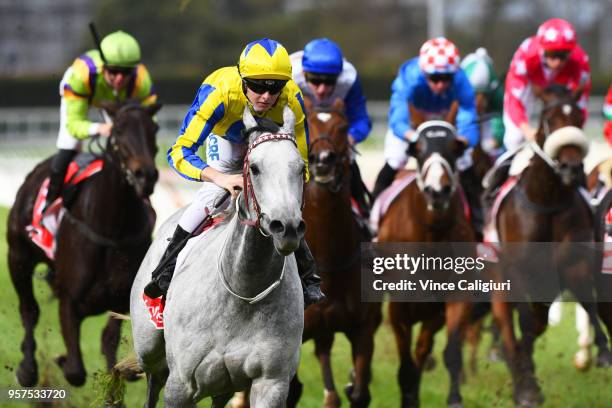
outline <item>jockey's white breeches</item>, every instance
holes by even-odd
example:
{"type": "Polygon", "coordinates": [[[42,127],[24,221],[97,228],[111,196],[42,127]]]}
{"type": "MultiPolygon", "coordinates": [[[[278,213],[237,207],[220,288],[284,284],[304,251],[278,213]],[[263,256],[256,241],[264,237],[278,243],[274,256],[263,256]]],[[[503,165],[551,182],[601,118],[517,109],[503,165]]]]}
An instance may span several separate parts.
{"type": "MultiPolygon", "coordinates": [[[[384,153],[384,157],[389,166],[396,170],[403,169],[406,165],[409,159],[407,151],[409,144],[407,141],[396,137],[391,129],[388,129],[385,136],[384,153]]],[[[462,156],[458,158],[456,162],[457,170],[464,171],[473,165],[472,155],[471,157],[472,148],[468,148],[464,152],[462,156]]]]}
{"type": "Polygon", "coordinates": [[[514,151],[525,141],[525,137],[521,129],[512,121],[507,113],[503,113],[503,119],[505,130],[503,142],[505,147],[507,151],[514,151]]]}
{"type": "MultiPolygon", "coordinates": [[[[207,214],[217,214],[226,209],[230,202],[229,199],[218,208],[214,209],[215,201],[225,193],[224,189],[211,182],[203,182],[201,187],[196,194],[192,203],[189,204],[179,220],[179,225],[186,231],[191,232],[195,230],[207,214]]],[[[245,144],[235,144],[219,136],[211,134],[207,137],[206,154],[206,161],[209,166],[221,172],[226,172],[231,169],[232,162],[243,158],[246,152],[248,146],[245,144]]]]}

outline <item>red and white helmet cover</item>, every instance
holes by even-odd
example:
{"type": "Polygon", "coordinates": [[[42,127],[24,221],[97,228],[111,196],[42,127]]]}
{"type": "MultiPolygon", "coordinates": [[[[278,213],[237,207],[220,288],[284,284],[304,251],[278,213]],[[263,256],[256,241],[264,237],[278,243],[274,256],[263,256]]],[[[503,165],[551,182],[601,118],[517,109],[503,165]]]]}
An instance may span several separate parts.
{"type": "Polygon", "coordinates": [[[536,36],[540,44],[545,51],[571,51],[576,46],[577,40],[576,32],[572,24],[563,19],[555,18],[548,20],[539,26],[536,36]]]}
{"type": "Polygon", "coordinates": [[[427,41],[421,46],[419,57],[419,65],[422,71],[427,74],[444,73],[454,73],[459,69],[460,57],[459,52],[456,46],[450,41],[443,37],[438,37],[427,41]]]}

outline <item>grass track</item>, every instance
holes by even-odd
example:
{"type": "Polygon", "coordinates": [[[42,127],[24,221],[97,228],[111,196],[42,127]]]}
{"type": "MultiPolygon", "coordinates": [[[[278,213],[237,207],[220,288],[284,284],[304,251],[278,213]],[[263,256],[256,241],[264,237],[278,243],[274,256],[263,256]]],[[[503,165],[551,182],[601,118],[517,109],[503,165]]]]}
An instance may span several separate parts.
{"type": "MultiPolygon", "coordinates": [[[[537,371],[546,399],[544,407],[583,408],[601,408],[612,407],[612,370],[593,369],[586,373],[576,373],[570,362],[576,347],[576,334],[573,317],[573,304],[564,304],[564,318],[560,325],[549,329],[536,344],[536,359],[537,371]]],[[[87,383],[81,388],[70,387],[65,381],[59,368],[53,362],[53,358],[65,352],[58,321],[58,302],[50,297],[50,291],[42,278],[43,270],[38,270],[35,282],[35,293],[41,309],[41,317],[35,334],[38,346],[37,357],[41,379],[47,387],[68,389],[69,397],[65,403],[56,406],[82,408],[96,406],[93,374],[104,369],[104,361],[100,351],[100,336],[107,317],[99,316],[85,320],[82,329],[81,344],[88,376],[87,383]]],[[[20,344],[23,334],[18,312],[17,298],[11,283],[6,263],[6,218],[9,210],[0,208],[0,334],[0,407],[24,407],[28,404],[8,402],[5,396],[7,388],[18,388],[14,373],[21,359],[20,344]]],[[[462,389],[465,406],[474,408],[511,407],[511,386],[507,370],[503,364],[490,362],[484,357],[486,347],[482,347],[478,375],[469,375],[462,389]]],[[[397,361],[395,345],[389,326],[385,321],[377,333],[371,391],[373,398],[371,406],[376,408],[399,407],[399,389],[396,382],[397,361]]],[[[300,379],[305,385],[300,407],[321,407],[323,392],[318,365],[313,355],[313,345],[311,341],[303,346],[302,362],[299,371],[300,379]]],[[[424,375],[421,390],[422,407],[444,407],[448,388],[448,376],[443,366],[439,363],[434,370],[424,375]]],[[[349,345],[343,335],[336,335],[333,363],[337,386],[340,392],[348,378],[350,354],[349,345]]],[[[127,385],[126,408],[141,407],[144,400],[145,384],[143,380],[127,385]]],[[[120,357],[128,353],[130,341],[129,324],[124,324],[120,357]]],[[[437,335],[434,355],[439,362],[445,342],[444,333],[437,335]]],[[[206,399],[197,406],[208,407],[210,403],[206,399]]],[[[484,345],[488,346],[491,337],[485,336],[484,345]]],[[[349,405],[341,392],[344,407],[349,405]]]]}

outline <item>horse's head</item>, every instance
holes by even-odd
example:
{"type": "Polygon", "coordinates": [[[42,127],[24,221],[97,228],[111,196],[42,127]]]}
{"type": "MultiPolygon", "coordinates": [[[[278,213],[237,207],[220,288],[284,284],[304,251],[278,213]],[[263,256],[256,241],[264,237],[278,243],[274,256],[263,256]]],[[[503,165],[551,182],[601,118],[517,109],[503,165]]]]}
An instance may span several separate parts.
{"type": "Polygon", "coordinates": [[[153,119],[156,112],[161,108],[161,104],[156,104],[144,107],[137,103],[128,103],[122,104],[110,103],[103,106],[113,120],[113,128],[109,143],[109,154],[121,168],[129,184],[133,186],[137,195],[142,198],[147,197],[152,194],[158,175],[155,163],[155,156],[157,152],[156,136],[159,127],[153,119]]]}
{"type": "Polygon", "coordinates": [[[305,98],[306,109],[308,113],[308,122],[310,134],[309,167],[312,177],[317,184],[324,185],[334,192],[338,191],[342,185],[343,175],[348,169],[350,162],[350,147],[348,137],[348,121],[344,113],[344,103],[338,98],[330,108],[309,109],[309,99],[305,98]]]}
{"type": "Polygon", "coordinates": [[[285,107],[283,113],[283,128],[272,122],[261,118],[258,122],[246,107],[242,118],[245,125],[245,133],[248,137],[249,147],[247,151],[243,168],[245,187],[243,194],[245,198],[246,210],[249,211],[249,200],[251,200],[258,226],[264,234],[271,234],[276,249],[280,254],[287,255],[296,250],[305,232],[306,227],[302,217],[303,191],[306,166],[298,150],[294,134],[295,116],[289,107],[285,107]]]}
{"type": "Polygon", "coordinates": [[[418,137],[416,142],[410,144],[409,154],[416,158],[418,167],[417,179],[418,187],[424,194],[428,205],[428,209],[438,212],[446,210],[449,206],[451,198],[455,190],[458,181],[455,166],[456,159],[461,156],[466,147],[465,142],[457,138],[456,129],[450,124],[443,121],[426,121],[417,128],[418,137]]]}
{"type": "Polygon", "coordinates": [[[536,138],[537,143],[542,146],[544,151],[556,164],[556,169],[563,183],[568,186],[578,186],[584,178],[583,160],[588,152],[589,143],[581,128],[584,121],[583,113],[577,102],[580,96],[581,90],[573,92],[560,85],[552,85],[539,92],[539,97],[544,102],[540,120],[540,124],[536,138]]]}

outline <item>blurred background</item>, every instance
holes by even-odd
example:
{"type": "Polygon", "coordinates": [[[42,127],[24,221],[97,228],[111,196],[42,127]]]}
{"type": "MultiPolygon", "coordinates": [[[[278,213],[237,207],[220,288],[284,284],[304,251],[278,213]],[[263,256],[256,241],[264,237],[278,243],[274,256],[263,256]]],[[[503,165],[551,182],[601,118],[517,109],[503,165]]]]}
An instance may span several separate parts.
{"type": "MultiPolygon", "coordinates": [[[[185,182],[167,167],[164,154],[176,135],[185,114],[202,80],[217,67],[235,64],[245,44],[257,38],[268,37],[281,41],[291,53],[300,49],[313,38],[328,37],[340,45],[346,58],[358,68],[374,127],[367,141],[360,145],[359,163],[366,182],[372,182],[383,163],[382,150],[391,84],[401,63],[417,55],[421,44],[432,36],[444,35],[456,43],[463,56],[485,46],[494,60],[496,71],[503,76],[517,47],[547,18],[562,17],[573,23],[579,35],[579,42],[591,57],[593,88],[586,130],[593,143],[588,163],[611,153],[602,138],[602,116],[603,96],[612,82],[612,0],[190,0],[0,0],[0,236],[5,237],[6,214],[24,177],[40,160],[54,152],[59,123],[59,84],[62,74],[78,55],[95,47],[86,24],[94,20],[101,36],[122,28],[136,37],[142,46],[143,61],[150,71],[161,103],[158,164],[162,175],[152,200],[158,213],[158,221],[162,221],[179,206],[189,202],[198,183],[185,182]]],[[[568,317],[537,344],[539,374],[548,399],[546,407],[571,406],[611,407],[610,373],[595,370],[578,375],[569,363],[576,346],[572,307],[566,306],[568,317]]],[[[20,358],[19,343],[21,338],[16,297],[7,279],[5,239],[0,237],[0,282],[4,299],[0,304],[0,331],[6,335],[0,348],[0,387],[15,387],[14,370],[20,358]]],[[[63,351],[57,320],[57,306],[44,281],[44,273],[39,271],[35,289],[44,313],[38,331],[43,386],[67,387],[52,358],[63,351]]],[[[504,364],[486,361],[483,350],[479,377],[468,376],[465,397],[471,407],[511,406],[511,385],[504,364]]],[[[386,323],[377,334],[372,407],[398,406],[398,391],[395,382],[397,355],[386,323]]],[[[98,340],[104,316],[85,321],[82,346],[90,374],[103,369],[98,340]]],[[[318,407],[322,393],[317,364],[312,355],[312,343],[304,346],[302,378],[309,386],[301,407],[318,407]]],[[[422,397],[428,406],[445,406],[446,373],[441,363],[424,381],[422,397]]],[[[345,382],[351,360],[346,341],[337,335],[341,352],[334,354],[334,366],[341,385],[345,382]]],[[[90,379],[84,389],[71,389],[70,407],[94,406],[90,379]]],[[[127,407],[140,406],[145,387],[142,381],[129,386],[127,407]]],[[[129,325],[124,325],[120,357],[129,352],[129,325]]],[[[445,339],[438,339],[434,355],[439,356],[445,339]]]]}

